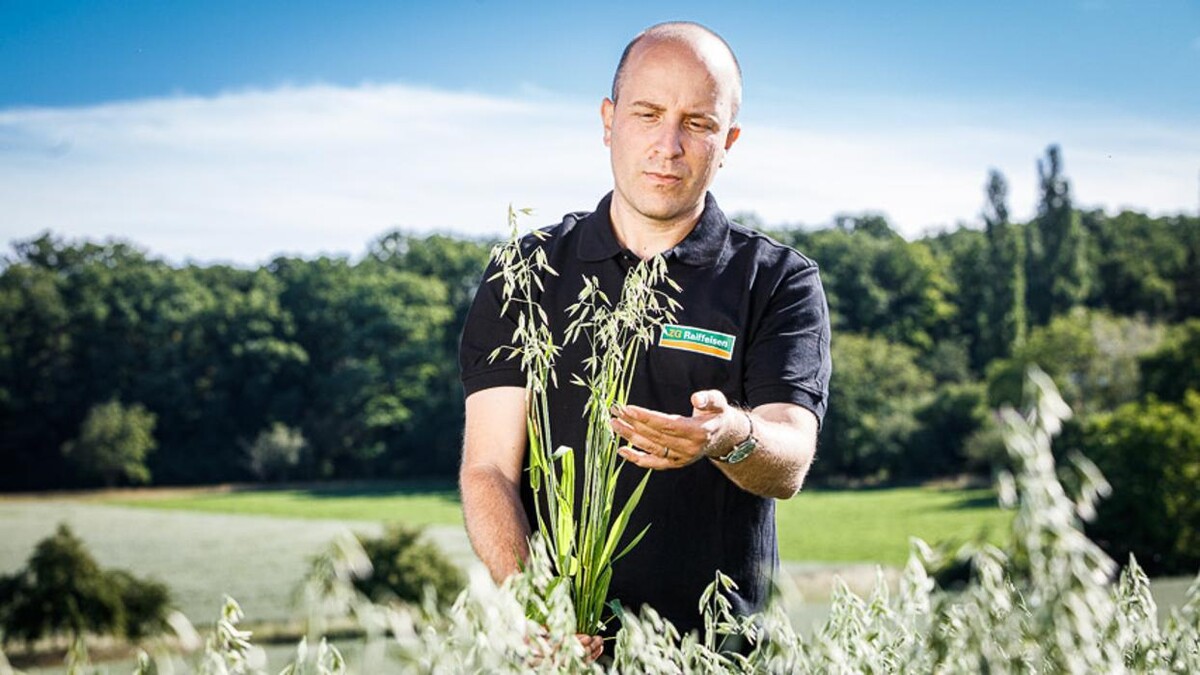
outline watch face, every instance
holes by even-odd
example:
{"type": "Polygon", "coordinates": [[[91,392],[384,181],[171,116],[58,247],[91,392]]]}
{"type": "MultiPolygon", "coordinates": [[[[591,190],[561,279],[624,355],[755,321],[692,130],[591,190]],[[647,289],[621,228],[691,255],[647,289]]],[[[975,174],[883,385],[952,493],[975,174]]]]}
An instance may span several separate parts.
{"type": "Polygon", "coordinates": [[[752,453],[757,447],[757,441],[752,436],[733,448],[731,452],[723,458],[725,462],[733,464],[742,461],[752,453]]]}

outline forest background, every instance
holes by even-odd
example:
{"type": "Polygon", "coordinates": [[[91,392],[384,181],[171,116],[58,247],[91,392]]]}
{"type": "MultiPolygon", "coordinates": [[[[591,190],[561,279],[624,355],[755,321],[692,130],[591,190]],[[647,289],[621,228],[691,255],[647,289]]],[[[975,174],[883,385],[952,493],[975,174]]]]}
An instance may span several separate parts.
{"type": "MultiPolygon", "coordinates": [[[[69,241],[48,232],[13,244],[0,275],[0,491],[23,491],[141,484],[175,485],[246,481],[453,478],[459,461],[463,406],[455,356],[463,319],[489,254],[490,240],[393,231],[376,238],[361,257],[279,257],[257,268],[166,263],[127,241],[69,241]]],[[[992,410],[1019,402],[1027,366],[1038,364],[1052,376],[1077,414],[1065,433],[1060,452],[1080,451],[1097,462],[1116,486],[1094,534],[1118,554],[1132,550],[1152,573],[1192,573],[1200,563],[1200,505],[1193,494],[1200,471],[1200,218],[1076,209],[1059,147],[1050,146],[1038,163],[1039,205],[1028,223],[1010,220],[1005,176],[993,170],[985,182],[983,229],[965,227],[907,241],[879,214],[844,215],[824,229],[765,224],[751,212],[734,219],[768,233],[819,262],[832,316],[834,373],[829,411],[811,478],[816,485],[867,485],[989,475],[1004,454],[992,410]]]]}

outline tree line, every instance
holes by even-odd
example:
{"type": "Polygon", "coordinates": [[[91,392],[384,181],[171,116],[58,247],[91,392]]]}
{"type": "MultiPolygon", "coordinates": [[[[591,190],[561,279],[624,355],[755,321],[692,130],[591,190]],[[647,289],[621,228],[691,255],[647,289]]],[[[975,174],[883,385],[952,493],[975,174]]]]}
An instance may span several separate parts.
{"type": "Polygon", "coordinates": [[[317,479],[452,474],[456,469],[461,426],[461,392],[457,378],[457,337],[470,297],[488,257],[488,242],[391,233],[374,242],[362,260],[278,258],[258,269],[190,265],[175,268],[125,242],[65,242],[49,234],[15,244],[0,277],[0,489],[35,489],[142,481],[170,484],[252,480],[262,478],[317,479]]]}
{"type": "Polygon", "coordinates": [[[1180,362],[1200,357],[1194,334],[1200,317],[1200,218],[1181,215],[1155,218],[1128,210],[1111,217],[1100,210],[1081,210],[1074,207],[1059,148],[1051,146],[1038,164],[1040,198],[1036,217],[1022,224],[1009,217],[1006,180],[992,170],[986,182],[982,230],[964,227],[906,242],[878,215],[839,217],[832,228],[815,231],[783,227],[772,234],[818,261],[829,298],[833,327],[834,372],[828,421],[821,435],[816,476],[914,477],[986,470],[1000,450],[989,412],[1005,404],[1020,405],[1027,367],[1036,364],[1049,372],[1075,409],[1087,417],[1154,395],[1159,402],[1182,402],[1186,389],[1200,389],[1200,368],[1180,362]]]}
{"type": "MultiPolygon", "coordinates": [[[[492,241],[391,232],[370,243],[363,257],[278,258],[254,270],[217,265],[172,266],[123,241],[68,242],[49,234],[14,243],[0,276],[0,490],[35,489],[146,482],[172,484],[255,480],[451,476],[457,468],[461,430],[461,391],[457,376],[457,339],[492,241]]],[[[984,184],[983,229],[964,227],[907,241],[877,214],[845,215],[825,229],[765,225],[750,213],[735,218],[803,251],[820,265],[833,321],[834,372],[830,407],[812,476],[817,481],[901,480],[990,470],[1002,453],[991,409],[1021,401],[1025,369],[1035,363],[1047,370],[1079,413],[1063,444],[1091,455],[1122,455],[1112,438],[1177,447],[1200,467],[1195,394],[1200,388],[1200,218],[1080,209],[1074,204],[1060,149],[1052,145],[1038,163],[1039,209],[1027,223],[1011,219],[1005,177],[993,170],[984,184]],[[1131,427],[1158,419],[1157,435],[1131,427]]],[[[1191,498],[1174,510],[1198,509],[1191,498]]]]}

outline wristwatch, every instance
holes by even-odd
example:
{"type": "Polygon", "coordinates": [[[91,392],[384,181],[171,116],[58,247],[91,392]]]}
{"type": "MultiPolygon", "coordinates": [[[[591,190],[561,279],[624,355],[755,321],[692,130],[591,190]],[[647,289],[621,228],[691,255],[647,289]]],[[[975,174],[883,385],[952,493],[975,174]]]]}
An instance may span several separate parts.
{"type": "Polygon", "coordinates": [[[715,458],[716,460],[730,464],[735,464],[741,462],[754,452],[758,447],[759,443],[754,434],[753,420],[749,412],[743,411],[745,414],[749,423],[749,431],[747,437],[736,445],[726,454],[715,458]]]}

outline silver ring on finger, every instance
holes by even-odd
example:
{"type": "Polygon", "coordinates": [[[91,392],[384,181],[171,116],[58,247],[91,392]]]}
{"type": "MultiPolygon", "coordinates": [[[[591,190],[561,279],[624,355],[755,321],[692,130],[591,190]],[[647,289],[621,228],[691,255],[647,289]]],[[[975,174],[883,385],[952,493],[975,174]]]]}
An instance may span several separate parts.
{"type": "Polygon", "coordinates": [[[664,443],[662,451],[662,457],[664,458],[668,458],[670,452],[670,448],[666,445],[664,443]]]}

